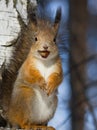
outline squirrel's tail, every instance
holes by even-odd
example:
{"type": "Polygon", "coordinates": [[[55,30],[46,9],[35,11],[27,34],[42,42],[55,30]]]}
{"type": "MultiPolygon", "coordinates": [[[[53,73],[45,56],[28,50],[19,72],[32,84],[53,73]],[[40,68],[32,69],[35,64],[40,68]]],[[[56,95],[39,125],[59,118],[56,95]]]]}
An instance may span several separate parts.
{"type": "MultiPolygon", "coordinates": [[[[6,127],[7,126],[7,122],[2,115],[2,111],[3,111],[1,107],[1,99],[0,101],[0,127],[6,127]]],[[[1,89],[2,79],[2,75],[4,68],[4,64],[3,64],[0,69],[0,100],[1,98],[2,93],[1,89]]]]}
{"type": "Polygon", "coordinates": [[[7,121],[3,118],[1,114],[0,115],[0,127],[6,127],[7,125],[7,121]]]}
{"type": "Polygon", "coordinates": [[[2,117],[0,114],[0,127],[6,127],[7,125],[7,121],[3,118],[2,117]]]}

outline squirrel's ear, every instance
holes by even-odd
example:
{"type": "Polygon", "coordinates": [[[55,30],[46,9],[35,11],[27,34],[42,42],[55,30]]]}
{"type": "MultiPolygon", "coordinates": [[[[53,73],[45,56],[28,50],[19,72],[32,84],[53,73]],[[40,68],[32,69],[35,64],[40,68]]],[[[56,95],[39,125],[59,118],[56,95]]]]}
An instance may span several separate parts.
{"type": "MultiPolygon", "coordinates": [[[[36,14],[37,14],[36,7],[33,8],[32,10],[31,9],[29,9],[28,18],[29,18],[29,22],[31,22],[34,25],[36,26],[37,25],[37,15],[36,14]]],[[[29,7],[30,8],[30,7],[29,7]]]]}
{"type": "Polygon", "coordinates": [[[54,23],[54,27],[57,31],[60,21],[61,21],[61,8],[58,8],[56,14],[54,23]]]}

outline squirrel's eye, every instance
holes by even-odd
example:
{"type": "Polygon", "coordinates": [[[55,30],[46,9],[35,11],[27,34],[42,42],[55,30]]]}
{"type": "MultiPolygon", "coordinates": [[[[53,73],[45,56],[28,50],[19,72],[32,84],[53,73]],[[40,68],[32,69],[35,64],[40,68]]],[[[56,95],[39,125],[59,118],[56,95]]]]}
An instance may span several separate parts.
{"type": "Polygon", "coordinates": [[[38,40],[36,36],[35,39],[36,42],[38,40]]]}

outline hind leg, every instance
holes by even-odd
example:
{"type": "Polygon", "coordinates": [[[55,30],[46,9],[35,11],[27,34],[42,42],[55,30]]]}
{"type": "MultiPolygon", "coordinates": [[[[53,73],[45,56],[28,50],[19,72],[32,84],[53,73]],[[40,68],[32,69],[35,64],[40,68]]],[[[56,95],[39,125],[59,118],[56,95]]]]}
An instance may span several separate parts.
{"type": "Polygon", "coordinates": [[[32,116],[33,112],[33,105],[35,101],[35,95],[36,97],[35,93],[32,88],[25,86],[20,86],[14,90],[13,91],[12,99],[9,107],[8,115],[8,119],[9,121],[12,125],[13,126],[20,126],[22,128],[27,128],[25,127],[29,128],[31,123],[33,123],[33,117],[32,119],[33,115],[32,116]]]}
{"type": "Polygon", "coordinates": [[[27,126],[29,125],[26,126],[25,124],[24,129],[26,130],[30,130],[28,129],[35,130],[56,130],[54,128],[49,126],[45,126],[41,125],[42,126],[37,125],[33,125],[27,126]]]}

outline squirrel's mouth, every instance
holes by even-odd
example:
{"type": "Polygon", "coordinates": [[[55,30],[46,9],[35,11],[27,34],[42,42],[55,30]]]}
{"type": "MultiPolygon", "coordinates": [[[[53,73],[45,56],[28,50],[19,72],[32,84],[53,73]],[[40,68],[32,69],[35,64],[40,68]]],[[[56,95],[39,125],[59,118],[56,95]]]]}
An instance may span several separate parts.
{"type": "Polygon", "coordinates": [[[38,52],[41,56],[43,58],[47,58],[49,56],[50,52],[51,51],[43,50],[44,51],[38,50],[38,52]]]}

